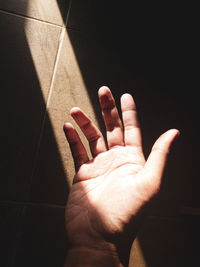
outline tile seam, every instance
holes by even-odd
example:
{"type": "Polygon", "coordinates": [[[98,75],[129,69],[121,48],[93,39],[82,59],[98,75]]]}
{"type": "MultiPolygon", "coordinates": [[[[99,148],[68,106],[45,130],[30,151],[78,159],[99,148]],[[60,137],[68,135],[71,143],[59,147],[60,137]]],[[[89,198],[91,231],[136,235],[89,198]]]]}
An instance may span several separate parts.
{"type": "Polygon", "coordinates": [[[59,28],[63,28],[63,26],[53,23],[40,19],[38,19],[33,17],[22,15],[12,12],[7,11],[0,9],[0,13],[1,13],[12,16],[18,17],[22,19],[32,20],[33,21],[42,23],[46,24],[50,26],[58,27],[59,28]]]}
{"type": "Polygon", "coordinates": [[[45,124],[47,115],[48,113],[48,108],[50,101],[52,93],[55,76],[59,59],[62,46],[65,29],[64,27],[60,27],[62,28],[58,42],[58,46],[56,55],[54,63],[52,77],[50,83],[49,91],[47,99],[46,106],[44,113],[43,119],[42,120],[41,129],[39,137],[35,154],[34,158],[33,163],[32,171],[30,177],[30,181],[29,188],[28,197],[30,200],[30,195],[32,183],[36,168],[37,164],[37,161],[40,149],[45,124]]]}
{"type": "Polygon", "coordinates": [[[53,71],[52,78],[50,84],[49,92],[47,100],[46,109],[45,117],[48,110],[48,109],[52,93],[53,89],[54,82],[57,71],[57,68],[60,57],[64,37],[65,29],[63,26],[62,28],[59,40],[58,48],[55,61],[53,71]]]}
{"type": "Polygon", "coordinates": [[[67,14],[65,22],[65,26],[67,27],[67,25],[69,18],[70,13],[72,4],[72,0],[69,1],[69,2],[67,14]]]}
{"type": "Polygon", "coordinates": [[[41,207],[54,208],[65,209],[65,207],[66,205],[53,204],[47,203],[27,202],[13,201],[7,200],[9,201],[0,201],[0,206],[3,205],[21,206],[24,206],[24,210],[22,212],[24,213],[24,211],[26,208],[31,206],[34,207],[41,207]]]}

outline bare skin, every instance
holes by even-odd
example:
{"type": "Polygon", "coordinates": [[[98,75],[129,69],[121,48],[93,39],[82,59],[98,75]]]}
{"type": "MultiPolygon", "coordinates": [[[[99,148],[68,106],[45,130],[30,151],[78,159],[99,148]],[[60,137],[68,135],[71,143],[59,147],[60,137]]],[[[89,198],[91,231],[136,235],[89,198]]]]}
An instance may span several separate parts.
{"type": "Polygon", "coordinates": [[[128,260],[131,246],[137,232],[138,224],[146,206],[159,191],[166,162],[172,143],[179,135],[179,131],[175,129],[168,130],[157,139],[147,160],[144,158],[141,133],[138,121],[135,102],[130,94],[124,94],[121,98],[122,122],[120,119],[112,93],[108,87],[103,86],[99,89],[98,93],[103,116],[107,132],[107,138],[108,150],[102,134],[83,111],[78,108],[71,109],[71,115],[83,132],[89,143],[93,159],[89,160],[87,153],[77,133],[72,124],[68,123],[64,123],[64,129],[73,157],[76,171],[66,208],[66,228],[70,244],[70,247],[65,266],[128,266],[128,260]]]}

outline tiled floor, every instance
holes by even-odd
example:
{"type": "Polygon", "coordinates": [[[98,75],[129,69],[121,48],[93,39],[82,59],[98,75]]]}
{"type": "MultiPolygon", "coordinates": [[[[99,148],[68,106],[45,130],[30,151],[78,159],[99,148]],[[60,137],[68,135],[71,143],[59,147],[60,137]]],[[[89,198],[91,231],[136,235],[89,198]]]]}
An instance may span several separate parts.
{"type": "MultiPolygon", "coordinates": [[[[61,267],[66,254],[67,244],[64,227],[64,208],[74,172],[72,158],[62,130],[64,121],[72,121],[69,115],[70,107],[77,106],[82,107],[104,132],[97,96],[97,90],[102,85],[109,85],[118,103],[121,93],[128,92],[134,95],[138,109],[143,136],[145,156],[149,153],[153,141],[166,129],[176,127],[181,130],[181,137],[175,146],[169,158],[161,191],[152,207],[148,221],[142,228],[133,247],[130,266],[171,266],[182,267],[195,265],[189,265],[191,258],[198,260],[195,256],[196,248],[192,244],[197,240],[200,203],[198,165],[199,139],[198,83],[195,78],[197,72],[192,60],[197,58],[195,37],[195,27],[190,27],[183,18],[177,6],[161,8],[159,14],[153,3],[142,6],[139,2],[131,6],[109,1],[75,0],[36,0],[24,1],[9,0],[0,2],[0,50],[1,96],[0,101],[1,127],[1,159],[0,199],[1,265],[5,267],[42,266],[61,267]]],[[[85,145],[86,141],[81,134],[85,145]]]]}
{"type": "Polygon", "coordinates": [[[69,0],[57,0],[59,1],[51,0],[46,0],[45,2],[40,0],[35,0],[27,1],[21,0],[17,1],[13,0],[8,0],[6,1],[1,1],[0,5],[0,9],[4,11],[27,17],[32,18],[46,22],[59,25],[62,26],[64,22],[65,23],[67,15],[67,13],[69,5],[69,0]]]}
{"type": "Polygon", "coordinates": [[[58,266],[63,266],[67,249],[67,245],[65,233],[64,216],[64,208],[59,207],[33,206],[28,205],[25,209],[23,216],[23,225],[22,223],[23,230],[19,244],[17,250],[15,262],[15,266],[47,266],[51,267],[58,266]]]}
{"type": "Polygon", "coordinates": [[[27,193],[34,162],[34,158],[37,148],[45,112],[45,103],[47,99],[51,83],[58,46],[61,29],[52,25],[48,25],[38,21],[32,21],[26,18],[20,17],[10,14],[0,13],[1,19],[1,65],[3,95],[1,107],[4,114],[3,129],[1,133],[4,139],[4,145],[2,146],[4,158],[2,169],[4,175],[1,188],[1,198],[6,199],[24,200],[27,199],[27,193]],[[39,71],[41,79],[40,80],[37,73],[39,71]],[[12,161],[12,168],[9,167],[12,161]]]}
{"type": "Polygon", "coordinates": [[[2,204],[1,202],[0,207],[0,236],[1,236],[0,240],[0,244],[1,266],[10,267],[10,266],[14,266],[15,260],[15,258],[21,235],[22,231],[22,216],[24,211],[24,207],[20,205],[2,204]]]}

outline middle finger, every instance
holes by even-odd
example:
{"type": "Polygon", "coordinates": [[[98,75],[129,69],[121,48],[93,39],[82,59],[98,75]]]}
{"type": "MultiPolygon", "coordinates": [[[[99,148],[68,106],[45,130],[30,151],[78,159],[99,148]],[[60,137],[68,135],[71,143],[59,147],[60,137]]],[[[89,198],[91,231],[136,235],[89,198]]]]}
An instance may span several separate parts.
{"type": "Polygon", "coordinates": [[[106,128],[107,132],[107,138],[108,148],[112,148],[116,146],[124,146],[124,142],[123,127],[116,105],[115,101],[109,88],[105,86],[103,86],[98,91],[100,103],[102,111],[102,113],[106,128]]]}

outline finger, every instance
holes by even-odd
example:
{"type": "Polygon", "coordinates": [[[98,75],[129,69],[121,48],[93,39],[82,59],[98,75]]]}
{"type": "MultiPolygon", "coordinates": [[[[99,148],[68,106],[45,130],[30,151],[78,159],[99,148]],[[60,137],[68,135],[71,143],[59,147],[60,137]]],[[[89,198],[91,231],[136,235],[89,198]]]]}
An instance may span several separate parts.
{"type": "Polygon", "coordinates": [[[102,113],[106,128],[107,132],[107,139],[108,147],[111,148],[117,146],[123,146],[124,144],[123,128],[115,102],[115,101],[109,88],[105,86],[103,86],[98,90],[100,105],[101,105],[102,113]]]}
{"type": "Polygon", "coordinates": [[[91,120],[81,109],[77,108],[73,108],[71,111],[71,115],[78,125],[86,137],[89,143],[90,149],[93,157],[97,156],[98,154],[106,151],[107,150],[106,147],[103,136],[99,130],[93,123],[91,120]]]}
{"type": "Polygon", "coordinates": [[[89,159],[85,148],[81,141],[81,140],[77,132],[71,123],[65,123],[63,127],[67,140],[70,146],[71,151],[73,158],[76,172],[77,172],[81,165],[87,162],[88,162],[89,159]]]}
{"type": "Polygon", "coordinates": [[[124,127],[124,139],[125,145],[132,146],[142,149],[142,141],[141,132],[137,116],[136,106],[132,96],[129,94],[125,94],[121,96],[121,105],[122,115],[124,127]]]}
{"type": "Polygon", "coordinates": [[[170,149],[173,143],[178,137],[181,133],[179,131],[175,129],[171,129],[166,132],[160,136],[154,144],[152,148],[152,150],[149,156],[145,165],[145,171],[147,174],[147,176],[150,180],[150,184],[157,189],[159,189],[163,173],[166,163],[168,155],[170,151],[170,149]]]}

